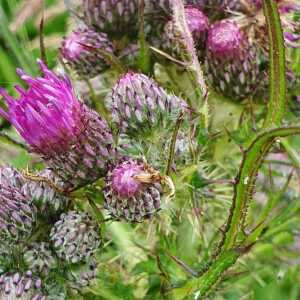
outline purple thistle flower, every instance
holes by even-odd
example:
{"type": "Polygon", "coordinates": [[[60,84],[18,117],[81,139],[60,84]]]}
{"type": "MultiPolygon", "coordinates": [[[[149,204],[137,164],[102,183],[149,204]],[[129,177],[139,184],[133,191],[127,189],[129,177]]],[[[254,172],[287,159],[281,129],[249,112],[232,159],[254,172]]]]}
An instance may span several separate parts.
{"type": "Polygon", "coordinates": [[[20,95],[17,101],[7,94],[5,90],[1,89],[0,93],[4,98],[8,106],[8,111],[0,110],[0,115],[8,120],[17,130],[24,139],[31,147],[33,151],[41,154],[48,155],[52,153],[56,154],[65,152],[70,147],[68,146],[77,140],[77,136],[84,130],[85,125],[82,118],[83,107],[77,99],[72,88],[71,83],[67,77],[60,78],[48,69],[41,60],[39,62],[44,77],[33,78],[26,74],[19,68],[17,72],[21,79],[29,85],[28,91],[19,86],[14,87],[20,95]]]}
{"type": "Polygon", "coordinates": [[[106,185],[104,191],[104,195],[105,201],[104,205],[112,217],[118,219],[124,219],[131,222],[140,222],[153,216],[153,214],[159,210],[161,205],[162,187],[159,181],[155,182],[149,181],[146,179],[150,179],[153,174],[151,170],[143,162],[130,159],[125,159],[124,161],[119,163],[116,167],[111,169],[108,174],[106,180],[106,185]]]}
{"type": "Polygon", "coordinates": [[[215,88],[223,94],[231,98],[240,100],[252,94],[260,81],[259,62],[259,58],[257,49],[251,46],[243,32],[239,28],[236,23],[227,20],[223,20],[215,23],[209,30],[207,44],[207,55],[205,65],[208,76],[209,79],[215,88]]]}
{"type": "Polygon", "coordinates": [[[17,70],[21,78],[30,87],[26,90],[16,85],[16,89],[20,95],[18,100],[14,99],[3,90],[0,93],[5,99],[8,106],[8,111],[1,109],[0,115],[10,121],[20,134],[30,146],[32,151],[41,155],[50,169],[72,188],[80,186],[91,182],[97,179],[104,174],[107,160],[114,157],[115,151],[113,138],[106,122],[97,113],[78,101],[76,97],[70,81],[67,76],[58,76],[47,68],[43,62],[39,61],[44,77],[33,78],[26,74],[21,70],[17,70]]]}
{"type": "Polygon", "coordinates": [[[121,198],[128,198],[134,196],[141,188],[141,183],[133,178],[134,176],[139,174],[143,172],[143,170],[142,165],[139,164],[135,162],[131,162],[133,163],[124,163],[118,166],[113,170],[112,175],[112,186],[116,195],[121,198]]]}
{"type": "Polygon", "coordinates": [[[112,44],[105,33],[97,32],[91,29],[85,28],[80,28],[71,33],[68,37],[64,38],[60,49],[60,53],[63,59],[70,65],[72,69],[75,69],[78,74],[83,76],[87,76],[90,78],[94,77],[109,67],[104,58],[97,50],[102,49],[109,53],[113,53],[114,49],[112,44]]]}

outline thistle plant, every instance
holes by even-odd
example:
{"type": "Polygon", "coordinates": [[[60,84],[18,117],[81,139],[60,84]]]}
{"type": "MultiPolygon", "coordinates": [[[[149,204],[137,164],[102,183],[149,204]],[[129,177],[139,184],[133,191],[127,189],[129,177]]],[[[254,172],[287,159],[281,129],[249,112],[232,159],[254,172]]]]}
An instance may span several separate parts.
{"type": "MultiPolygon", "coordinates": [[[[20,81],[20,86],[0,88],[0,139],[6,143],[0,143],[0,299],[48,300],[71,299],[265,299],[269,297],[296,300],[300,297],[298,256],[299,250],[299,139],[300,129],[294,106],[286,104],[298,93],[299,68],[297,64],[299,33],[299,4],[292,0],[232,1],[172,0],[145,1],[129,0],[65,0],[72,19],[57,46],[58,56],[53,54],[47,30],[41,21],[38,38],[40,47],[39,72],[25,47],[23,54],[16,45],[22,38],[17,30],[18,39],[9,31],[8,22],[0,4],[1,45],[3,39],[23,69],[17,69],[18,77],[6,78],[0,72],[0,82],[20,81]],[[290,73],[294,79],[287,83],[290,73]]],[[[0,50],[0,67],[6,65],[0,50]]]]}

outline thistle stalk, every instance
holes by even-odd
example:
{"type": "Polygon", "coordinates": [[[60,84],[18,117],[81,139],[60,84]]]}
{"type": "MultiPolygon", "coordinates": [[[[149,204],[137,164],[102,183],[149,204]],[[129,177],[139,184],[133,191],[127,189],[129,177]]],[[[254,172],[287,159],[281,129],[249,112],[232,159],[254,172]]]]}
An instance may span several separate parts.
{"type": "Polygon", "coordinates": [[[184,41],[186,49],[190,57],[189,64],[187,67],[188,70],[195,79],[196,86],[195,87],[199,92],[199,96],[196,103],[192,103],[192,105],[196,111],[202,110],[204,115],[205,123],[206,127],[208,127],[208,114],[204,114],[206,113],[208,105],[208,101],[207,103],[209,93],[204,77],[203,72],[198,59],[194,45],[193,38],[188,26],[185,14],[184,6],[182,0],[173,0],[172,5],[176,26],[184,41]]]}

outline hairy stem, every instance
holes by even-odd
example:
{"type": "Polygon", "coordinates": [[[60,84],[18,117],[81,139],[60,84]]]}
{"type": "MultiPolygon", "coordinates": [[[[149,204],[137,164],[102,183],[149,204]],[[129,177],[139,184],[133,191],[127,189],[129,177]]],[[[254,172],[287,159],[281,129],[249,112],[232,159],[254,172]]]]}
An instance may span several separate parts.
{"type": "Polygon", "coordinates": [[[273,126],[280,125],[282,121],[285,109],[286,101],[286,73],[285,50],[284,41],[281,23],[276,1],[270,0],[263,0],[263,5],[266,22],[268,30],[269,42],[269,95],[268,110],[264,125],[265,128],[269,128],[273,126]]]}
{"type": "MultiPolygon", "coordinates": [[[[172,3],[173,7],[174,17],[176,28],[179,32],[182,38],[185,47],[190,59],[188,63],[187,68],[192,74],[193,78],[195,76],[196,88],[199,89],[202,97],[202,102],[197,103],[193,103],[194,109],[197,111],[202,107],[207,105],[208,96],[209,92],[205,81],[202,69],[200,65],[194,45],[193,38],[188,26],[185,15],[184,5],[182,0],[174,0],[172,3]]],[[[205,123],[208,124],[207,120],[205,123]]]]}

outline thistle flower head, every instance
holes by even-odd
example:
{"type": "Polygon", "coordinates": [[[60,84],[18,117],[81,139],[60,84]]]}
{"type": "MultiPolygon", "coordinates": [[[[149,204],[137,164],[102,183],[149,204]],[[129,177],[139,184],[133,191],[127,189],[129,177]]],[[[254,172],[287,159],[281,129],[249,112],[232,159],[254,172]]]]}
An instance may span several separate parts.
{"type": "Polygon", "coordinates": [[[57,262],[56,259],[51,251],[50,246],[48,243],[42,242],[40,243],[34,243],[29,246],[24,254],[24,260],[26,264],[29,269],[36,273],[38,273],[42,276],[44,276],[48,275],[49,271],[57,266],[57,262]]]}
{"type": "Polygon", "coordinates": [[[138,14],[138,0],[85,0],[83,1],[84,20],[88,26],[91,26],[98,30],[102,32],[108,33],[109,35],[118,36],[126,34],[130,35],[137,32],[138,14]]]}
{"type": "Polygon", "coordinates": [[[214,23],[216,24],[212,25],[208,33],[208,37],[207,46],[208,50],[216,57],[220,59],[228,60],[240,55],[241,51],[243,51],[243,46],[245,42],[245,38],[242,32],[239,28],[235,23],[231,21],[224,20],[214,23]]]}
{"type": "Polygon", "coordinates": [[[80,28],[71,33],[68,37],[64,38],[60,49],[60,53],[63,59],[80,75],[84,76],[93,77],[97,75],[107,68],[108,65],[101,54],[99,53],[99,49],[103,49],[109,53],[113,53],[113,45],[108,39],[106,33],[97,32],[91,29],[87,28],[80,28]]]}
{"type": "Polygon", "coordinates": [[[209,27],[209,21],[206,15],[200,10],[192,6],[189,6],[185,7],[185,13],[188,26],[191,32],[195,42],[199,42],[197,41],[204,37],[203,36],[207,31],[209,27]]]}
{"type": "Polygon", "coordinates": [[[120,218],[132,222],[139,222],[150,217],[160,209],[161,203],[162,187],[160,183],[160,179],[155,177],[156,174],[154,170],[149,169],[147,165],[143,162],[130,159],[124,159],[124,161],[120,163],[109,171],[106,181],[106,186],[104,191],[105,201],[105,207],[111,215],[113,217],[118,219],[120,218]]]}
{"type": "Polygon", "coordinates": [[[122,76],[107,97],[106,100],[107,105],[112,114],[113,121],[122,132],[133,131],[141,133],[144,129],[148,129],[158,124],[161,119],[162,114],[175,115],[183,106],[182,101],[177,97],[167,94],[155,81],[143,74],[138,73],[128,72],[122,76]]]}
{"type": "Polygon", "coordinates": [[[34,277],[31,271],[28,271],[24,274],[19,273],[9,274],[4,274],[0,276],[0,299],[3,300],[21,299],[24,300],[47,300],[46,296],[41,292],[42,286],[42,282],[40,278],[34,277]]]}
{"type": "Polygon", "coordinates": [[[223,20],[215,23],[210,29],[208,35],[205,66],[209,79],[217,90],[218,90],[224,95],[232,99],[241,100],[254,93],[263,81],[264,72],[260,72],[259,49],[255,45],[251,45],[248,39],[235,22],[228,20],[223,20]]]}
{"type": "Polygon", "coordinates": [[[28,89],[26,90],[19,86],[15,87],[19,94],[19,99],[14,99],[10,96],[4,90],[0,90],[0,93],[4,98],[8,107],[7,111],[0,109],[0,115],[8,120],[16,128],[19,133],[35,152],[43,154],[60,153],[66,151],[70,144],[74,143],[84,128],[82,120],[82,108],[73,91],[70,80],[65,76],[58,76],[47,68],[43,62],[39,60],[39,64],[43,73],[43,77],[32,78],[19,69],[17,72],[21,79],[28,85],[28,89]]]}
{"type": "Polygon", "coordinates": [[[1,109],[0,114],[12,123],[22,136],[28,143],[34,152],[41,154],[47,165],[69,188],[78,187],[98,179],[105,171],[107,161],[113,158],[115,154],[114,141],[111,132],[107,123],[97,112],[92,110],[84,104],[80,103],[76,97],[70,81],[66,76],[58,76],[51,71],[40,61],[39,62],[45,77],[32,78],[21,71],[18,72],[23,80],[28,84],[29,88],[25,91],[20,87],[15,87],[20,94],[19,100],[12,99],[3,89],[0,93],[6,100],[8,107],[8,111],[1,109]]]}
{"type": "Polygon", "coordinates": [[[77,212],[73,211],[70,211],[66,214],[62,214],[59,221],[57,221],[51,231],[50,238],[52,242],[56,252],[59,257],[69,263],[76,263],[88,259],[99,247],[101,243],[98,224],[86,213],[77,212]]]}
{"type": "Polygon", "coordinates": [[[141,189],[142,185],[138,180],[134,179],[134,176],[143,173],[143,169],[141,165],[136,162],[132,162],[126,163],[126,162],[118,166],[113,170],[112,177],[112,187],[116,195],[117,195],[121,198],[128,198],[133,196],[141,189]]]}
{"type": "Polygon", "coordinates": [[[3,239],[2,242],[9,241],[7,242],[23,239],[29,236],[32,231],[35,222],[36,216],[36,210],[34,206],[30,203],[30,199],[26,197],[21,193],[19,189],[12,186],[8,185],[4,182],[0,182],[0,238],[3,239]]]}

